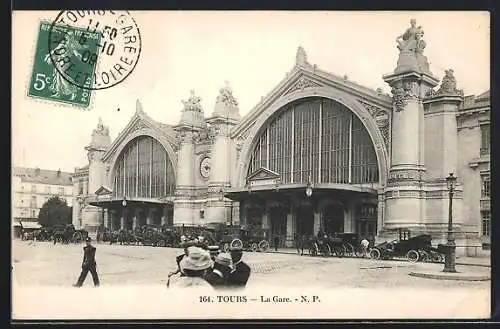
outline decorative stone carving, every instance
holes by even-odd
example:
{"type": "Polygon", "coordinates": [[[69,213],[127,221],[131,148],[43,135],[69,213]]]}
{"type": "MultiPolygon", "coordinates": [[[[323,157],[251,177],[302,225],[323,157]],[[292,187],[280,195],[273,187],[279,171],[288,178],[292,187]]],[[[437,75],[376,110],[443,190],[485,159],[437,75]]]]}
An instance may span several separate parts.
{"type": "Polygon", "coordinates": [[[419,99],[419,92],[420,88],[418,83],[414,81],[398,81],[392,85],[391,91],[393,99],[393,110],[396,112],[402,111],[405,107],[407,103],[407,100],[412,99],[419,99]]]}
{"type": "Polygon", "coordinates": [[[230,86],[228,81],[225,81],[225,87],[221,88],[219,91],[219,95],[217,96],[216,103],[222,103],[226,106],[231,107],[237,107],[238,103],[234,96],[233,96],[231,87],[230,86]]]}
{"type": "Polygon", "coordinates": [[[359,101],[369,112],[371,116],[375,119],[376,124],[380,131],[384,140],[385,145],[387,146],[389,145],[390,121],[390,113],[386,110],[362,101],[359,101]]]}
{"type": "Polygon", "coordinates": [[[416,26],[416,19],[410,19],[410,27],[401,35],[396,38],[397,46],[400,52],[397,65],[396,72],[415,70],[425,72],[429,72],[429,65],[427,59],[423,54],[423,52],[426,46],[426,42],[423,40],[424,32],[422,26],[416,26]]]}
{"type": "Polygon", "coordinates": [[[138,121],[134,126],[132,130],[133,131],[149,128],[148,127],[143,121],[138,121]]]}
{"type": "Polygon", "coordinates": [[[300,77],[300,78],[287,92],[287,94],[298,90],[302,90],[301,91],[307,88],[316,87],[320,86],[320,84],[316,83],[305,77],[300,77]]]}
{"type": "Polygon", "coordinates": [[[457,89],[457,82],[454,76],[454,72],[451,68],[445,71],[445,75],[442,80],[440,88],[436,91],[431,89],[427,92],[427,96],[435,96],[442,95],[455,96],[459,96],[463,97],[464,95],[463,90],[457,89]]]}
{"type": "Polygon", "coordinates": [[[188,111],[203,112],[201,104],[201,98],[195,95],[194,89],[189,92],[191,93],[190,98],[186,101],[182,100],[183,105],[184,103],[184,107],[183,111],[188,111]]]}

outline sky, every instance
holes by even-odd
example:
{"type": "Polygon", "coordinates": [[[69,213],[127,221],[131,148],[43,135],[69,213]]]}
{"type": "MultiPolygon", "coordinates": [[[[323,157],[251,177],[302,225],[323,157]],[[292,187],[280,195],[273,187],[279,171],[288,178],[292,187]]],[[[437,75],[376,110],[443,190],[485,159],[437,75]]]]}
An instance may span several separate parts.
{"type": "Polygon", "coordinates": [[[458,86],[467,94],[480,94],[490,88],[490,18],[488,12],[350,12],[234,11],[230,12],[130,11],[140,30],[142,41],[141,56],[133,72],[121,83],[109,89],[93,91],[91,109],[85,110],[53,102],[38,100],[27,96],[33,64],[35,45],[40,21],[55,20],[58,11],[15,11],[12,20],[12,165],[73,172],[75,168],[86,165],[88,160],[84,148],[90,141],[91,134],[100,117],[109,128],[113,140],[133,117],[137,98],[141,101],[145,112],[155,120],[174,125],[178,123],[183,105],[181,100],[188,100],[191,89],[201,98],[205,116],[212,114],[219,89],[228,81],[239,104],[240,115],[244,116],[293,69],[297,47],[304,47],[310,63],[339,76],[347,75],[350,80],[374,89],[381,88],[387,92],[391,89],[381,80],[383,75],[394,71],[398,55],[395,39],[409,27],[409,20],[414,17],[423,28],[427,45],[424,54],[429,60],[431,72],[440,79],[448,67],[454,70],[458,86]]]}

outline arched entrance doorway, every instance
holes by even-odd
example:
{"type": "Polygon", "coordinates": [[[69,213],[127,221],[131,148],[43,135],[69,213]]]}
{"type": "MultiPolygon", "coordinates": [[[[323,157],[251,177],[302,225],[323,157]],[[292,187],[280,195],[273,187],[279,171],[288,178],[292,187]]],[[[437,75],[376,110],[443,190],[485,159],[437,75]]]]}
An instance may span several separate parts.
{"type": "MultiPolygon", "coordinates": [[[[246,205],[240,213],[242,223],[247,223],[247,213],[254,214],[253,207],[264,209],[262,226],[281,236],[281,241],[292,242],[295,234],[306,235],[316,234],[321,229],[330,233],[339,232],[357,232],[359,218],[357,209],[367,200],[373,204],[377,205],[377,195],[376,191],[379,181],[379,165],[376,151],[370,135],[360,118],[344,104],[326,97],[305,97],[289,103],[277,110],[262,126],[256,135],[250,149],[245,188],[238,192],[232,193],[231,197],[246,205]],[[279,210],[269,207],[276,199],[280,199],[279,210]],[[311,193],[305,193],[309,186],[311,193]]],[[[372,223],[369,234],[376,236],[376,217],[363,219],[372,223]]]]}

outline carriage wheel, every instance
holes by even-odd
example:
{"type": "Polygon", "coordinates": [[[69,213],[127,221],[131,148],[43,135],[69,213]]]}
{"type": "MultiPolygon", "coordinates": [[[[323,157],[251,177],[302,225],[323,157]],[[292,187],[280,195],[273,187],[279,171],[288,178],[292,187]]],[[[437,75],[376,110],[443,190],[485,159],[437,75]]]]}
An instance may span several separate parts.
{"type": "Polygon", "coordinates": [[[319,249],[317,243],[314,243],[310,249],[310,255],[312,256],[316,256],[318,255],[318,251],[319,249]]]}
{"type": "Polygon", "coordinates": [[[252,252],[256,252],[258,248],[257,243],[256,244],[255,242],[251,244],[251,250],[252,252]]]}
{"type": "Polygon", "coordinates": [[[411,250],[407,252],[406,257],[408,261],[414,263],[418,261],[420,257],[419,253],[415,250],[411,250]]]}
{"type": "Polygon", "coordinates": [[[443,258],[442,254],[436,252],[432,252],[434,253],[431,253],[431,258],[432,262],[438,263],[443,262],[443,258]]]}
{"type": "Polygon", "coordinates": [[[332,252],[329,244],[326,244],[326,249],[325,247],[326,254],[324,254],[324,256],[328,257],[332,255],[332,252]]]}
{"type": "Polygon", "coordinates": [[[266,252],[269,248],[269,242],[265,240],[262,240],[259,244],[258,246],[260,251],[262,252],[266,252]]]}
{"type": "Polygon", "coordinates": [[[354,253],[356,257],[361,258],[364,256],[364,253],[362,249],[358,248],[356,248],[354,253]]]}
{"type": "Polygon", "coordinates": [[[430,260],[430,256],[428,252],[424,250],[420,250],[419,253],[419,260],[423,262],[428,262],[430,260]]]}
{"type": "Polygon", "coordinates": [[[346,251],[346,255],[350,257],[354,256],[355,252],[355,248],[354,247],[351,243],[348,243],[344,245],[346,251]]]}
{"type": "Polygon", "coordinates": [[[334,247],[334,251],[336,256],[339,257],[343,257],[345,255],[346,251],[346,249],[344,245],[343,245],[339,247],[334,247]]]}
{"type": "Polygon", "coordinates": [[[158,241],[157,246],[160,247],[166,247],[166,241],[163,239],[162,239],[158,241]]]}
{"type": "Polygon", "coordinates": [[[371,259],[379,260],[381,256],[381,253],[379,249],[374,248],[369,251],[369,255],[371,259]]]}

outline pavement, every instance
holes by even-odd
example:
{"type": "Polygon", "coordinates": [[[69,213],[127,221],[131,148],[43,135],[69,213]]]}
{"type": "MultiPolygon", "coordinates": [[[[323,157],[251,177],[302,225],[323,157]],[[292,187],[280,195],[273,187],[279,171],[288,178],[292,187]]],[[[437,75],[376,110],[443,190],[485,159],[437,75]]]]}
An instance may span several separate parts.
{"type": "MultiPolygon", "coordinates": [[[[433,280],[408,275],[414,272],[430,273],[442,271],[442,264],[409,262],[389,260],[384,261],[361,258],[314,257],[297,255],[293,248],[279,252],[244,252],[244,260],[251,268],[251,275],[244,295],[253,306],[221,305],[215,303],[193,313],[213,318],[221,314],[238,314],[246,317],[343,318],[367,317],[372,318],[426,317],[441,318],[483,317],[489,313],[490,281],[469,281],[433,280]],[[315,294],[322,300],[322,307],[297,303],[258,303],[264,295],[282,296],[289,292],[293,294],[315,294]],[[432,300],[444,299],[454,303],[427,303],[432,300]],[[359,305],[372,305],[365,308],[359,305]]],[[[96,257],[101,284],[100,289],[93,289],[90,274],[81,289],[72,288],[79,274],[83,252],[83,244],[55,245],[45,242],[32,243],[14,240],[12,249],[13,291],[13,312],[20,318],[44,318],[60,317],[69,312],[79,318],[108,317],[112,314],[119,318],[129,318],[141,310],[140,317],[153,318],[159,314],[167,318],[179,316],[199,304],[197,299],[201,292],[174,297],[165,290],[168,273],[176,268],[175,257],[181,253],[182,249],[96,244],[97,252],[96,257]],[[173,308],[165,307],[158,310],[156,304],[180,303],[173,308]],[[91,298],[89,304],[83,301],[86,297],[91,298]]],[[[489,275],[490,269],[484,266],[457,265],[457,271],[480,276],[489,275]]]]}
{"type": "MultiPolygon", "coordinates": [[[[474,257],[460,256],[456,256],[456,265],[477,266],[491,267],[491,258],[483,256],[474,257]]],[[[273,248],[266,253],[271,253],[292,254],[297,255],[297,250],[293,248],[280,248],[276,252],[273,248]]],[[[396,261],[407,261],[403,259],[393,260],[396,261]]],[[[304,252],[307,253],[307,251],[304,252]]]]}

